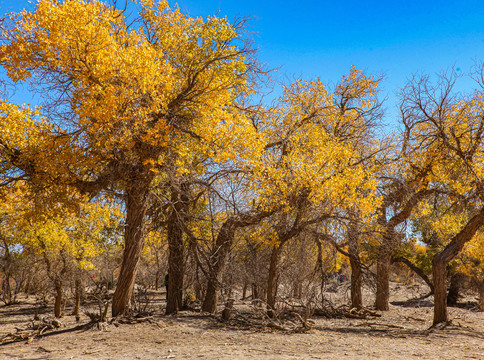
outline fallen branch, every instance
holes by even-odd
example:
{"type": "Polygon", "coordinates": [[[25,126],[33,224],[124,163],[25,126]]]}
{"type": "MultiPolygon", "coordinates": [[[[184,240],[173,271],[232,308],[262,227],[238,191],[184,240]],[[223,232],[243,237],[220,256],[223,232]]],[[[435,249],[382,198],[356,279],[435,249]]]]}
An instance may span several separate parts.
{"type": "Polygon", "coordinates": [[[31,325],[27,328],[23,329],[16,327],[16,331],[8,334],[4,336],[0,339],[0,343],[11,342],[15,342],[27,340],[29,343],[34,339],[43,335],[45,331],[56,329],[61,327],[60,321],[56,319],[50,320],[43,319],[37,323],[33,321],[31,325]]]}

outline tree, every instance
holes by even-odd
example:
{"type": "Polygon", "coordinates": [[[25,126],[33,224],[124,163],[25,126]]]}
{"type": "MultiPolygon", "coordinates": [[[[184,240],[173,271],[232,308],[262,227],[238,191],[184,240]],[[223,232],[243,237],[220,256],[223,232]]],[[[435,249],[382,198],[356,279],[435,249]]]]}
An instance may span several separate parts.
{"type": "MultiPolygon", "coordinates": [[[[250,90],[249,74],[254,70],[250,56],[252,51],[238,33],[244,23],[232,25],[224,18],[194,19],[183,15],[177,8],[171,10],[165,1],[141,1],[139,19],[130,25],[121,11],[100,1],[67,0],[62,3],[51,0],[41,0],[34,10],[12,15],[4,25],[0,50],[0,62],[13,82],[28,80],[37,84],[39,90],[48,96],[44,109],[35,111],[2,102],[2,122],[8,125],[0,133],[2,173],[10,182],[21,177],[45,187],[53,183],[93,196],[103,191],[111,191],[120,195],[125,204],[125,225],[123,259],[112,306],[113,316],[121,315],[128,309],[133,289],[136,271],[145,239],[145,222],[151,188],[157,173],[164,169],[166,158],[182,163],[187,153],[185,138],[189,137],[206,151],[210,145],[226,139],[245,120],[229,110],[238,95],[250,90]],[[27,131],[36,136],[26,136],[27,131]]],[[[230,154],[229,141],[223,146],[230,154]]]]}
{"type": "Polygon", "coordinates": [[[479,310],[484,313],[484,243],[483,245],[484,237],[482,231],[479,231],[476,235],[465,247],[459,257],[458,262],[458,269],[471,277],[474,284],[477,289],[479,296],[479,310]]]}
{"type": "MultiPolygon", "coordinates": [[[[320,81],[298,81],[286,87],[278,105],[261,112],[255,126],[263,141],[264,147],[259,156],[250,158],[250,162],[238,161],[238,169],[247,174],[248,192],[253,200],[249,202],[250,210],[236,214],[221,226],[213,256],[213,268],[221,269],[231,245],[237,227],[253,225],[269,215],[275,220],[274,230],[277,235],[272,251],[267,290],[269,307],[274,307],[278,266],[282,246],[309,226],[333,216],[345,209],[353,207],[360,209],[363,217],[367,217],[379,201],[374,191],[376,182],[372,173],[371,159],[380,149],[371,139],[374,123],[378,117],[379,105],[375,98],[378,81],[352,68],[350,74],[342,78],[334,93],[330,93],[320,81]],[[222,237],[222,230],[230,234],[230,242],[222,237]]],[[[215,294],[215,286],[211,286],[206,294],[215,294]]],[[[208,311],[216,311],[211,300],[211,308],[203,307],[208,311]]]]}
{"type": "Polygon", "coordinates": [[[460,96],[452,91],[457,79],[455,73],[440,77],[437,85],[433,85],[427,77],[413,79],[404,91],[404,104],[402,108],[404,123],[409,132],[409,141],[425,151],[436,160],[429,179],[447,191],[450,204],[460,198],[465,198],[469,211],[467,219],[449,238],[446,246],[434,256],[432,263],[434,288],[434,324],[448,321],[446,301],[446,280],[447,264],[460,253],[465,244],[469,242],[484,223],[483,188],[484,172],[481,164],[484,159],[484,149],[482,141],[484,130],[483,71],[482,65],[476,73],[479,86],[470,96],[460,96]]]}

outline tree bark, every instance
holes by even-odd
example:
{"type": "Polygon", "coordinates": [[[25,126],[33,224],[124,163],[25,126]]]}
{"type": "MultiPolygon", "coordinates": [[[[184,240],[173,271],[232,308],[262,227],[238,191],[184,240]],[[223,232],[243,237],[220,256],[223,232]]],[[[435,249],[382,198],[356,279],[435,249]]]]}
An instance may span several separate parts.
{"type": "Polygon", "coordinates": [[[252,299],[253,301],[257,299],[259,299],[259,293],[257,284],[253,283],[252,284],[251,289],[251,293],[252,299]]]}
{"type": "Polygon", "coordinates": [[[231,216],[224,222],[219,231],[216,241],[215,246],[211,252],[209,268],[209,277],[207,280],[207,288],[204,300],[202,304],[202,310],[207,312],[214,313],[216,310],[218,300],[217,291],[222,278],[226,260],[234,241],[235,231],[239,228],[256,224],[264,218],[270,216],[275,211],[261,212],[253,210],[231,216]]]}
{"type": "Polygon", "coordinates": [[[447,305],[449,306],[453,306],[457,305],[458,299],[459,298],[462,285],[463,281],[465,281],[465,275],[461,273],[457,272],[451,276],[450,283],[447,296],[447,305]]]}
{"type": "Polygon", "coordinates": [[[63,298],[62,289],[62,282],[60,279],[56,279],[55,282],[55,290],[56,292],[54,310],[54,315],[57,319],[58,318],[62,317],[62,302],[63,298]]]}
{"type": "Polygon", "coordinates": [[[434,287],[434,315],[433,324],[435,325],[444,322],[448,322],[448,315],[446,302],[447,298],[446,273],[447,264],[461,251],[465,243],[471,240],[477,231],[484,223],[484,206],[478,213],[471,218],[460,232],[452,238],[449,244],[441,251],[435,255],[432,262],[432,266],[434,287]]]}
{"type": "Polygon", "coordinates": [[[391,259],[393,251],[393,247],[390,240],[385,241],[385,242],[381,245],[377,260],[377,285],[375,305],[376,309],[381,311],[385,311],[389,310],[389,288],[391,265],[391,259]]]}
{"type": "Polygon", "coordinates": [[[79,316],[80,305],[81,299],[81,288],[82,284],[80,279],[78,276],[75,281],[75,291],[74,308],[72,314],[72,315],[77,316],[79,316]]]}
{"type": "Polygon", "coordinates": [[[225,266],[226,259],[234,240],[235,231],[235,227],[232,221],[228,220],[222,226],[217,237],[215,247],[212,253],[211,259],[213,259],[212,264],[209,265],[210,276],[207,282],[207,290],[202,306],[202,310],[211,313],[215,313],[218,301],[218,290],[225,266]]]}
{"type": "Polygon", "coordinates": [[[168,272],[169,276],[168,283],[168,293],[166,311],[166,315],[176,313],[183,305],[183,290],[185,270],[185,248],[183,238],[183,226],[187,219],[187,214],[189,201],[188,194],[188,184],[182,183],[179,187],[175,186],[171,186],[171,197],[172,209],[168,220],[167,235],[169,249],[168,266],[168,272]]]}
{"type": "Polygon", "coordinates": [[[351,298],[351,307],[359,309],[363,307],[362,294],[362,272],[360,259],[359,254],[359,241],[356,224],[350,224],[348,231],[348,249],[351,271],[351,286],[350,290],[351,298]]]}
{"type": "Polygon", "coordinates": [[[479,302],[479,311],[484,312],[484,280],[481,280],[478,284],[479,302]]]}
{"type": "MultiPolygon", "coordinates": [[[[391,265],[391,258],[396,246],[396,237],[395,230],[396,226],[406,220],[411,214],[417,204],[436,190],[430,189],[422,189],[410,195],[400,211],[395,214],[387,221],[385,208],[383,208],[378,221],[384,228],[384,233],[380,247],[377,262],[377,288],[375,304],[377,310],[385,311],[389,309],[389,285],[391,265]]],[[[402,196],[402,189],[397,189],[396,193],[388,194],[386,202],[390,204],[394,202],[393,198],[402,196]]]]}
{"type": "Polygon", "coordinates": [[[446,301],[447,296],[446,275],[446,261],[440,258],[434,257],[433,262],[432,274],[433,278],[434,288],[434,316],[433,323],[434,325],[439,323],[448,321],[448,317],[446,301]]]}
{"type": "Polygon", "coordinates": [[[124,250],[122,263],[115,292],[113,297],[112,308],[112,317],[123,315],[128,311],[133,293],[137,268],[141,255],[145,239],[145,221],[148,204],[149,186],[151,182],[151,178],[147,179],[143,178],[133,182],[126,188],[126,216],[124,238],[124,250]]]}
{"type": "Polygon", "coordinates": [[[321,240],[317,237],[316,238],[316,243],[318,250],[317,260],[316,265],[315,272],[320,274],[320,281],[321,301],[321,305],[324,309],[325,303],[324,290],[325,288],[327,275],[324,270],[323,263],[323,257],[322,244],[321,240]]]}
{"type": "Polygon", "coordinates": [[[271,254],[269,271],[267,285],[267,300],[268,314],[271,318],[274,315],[278,284],[277,283],[280,259],[282,248],[282,243],[281,245],[277,245],[272,248],[271,254]]]}

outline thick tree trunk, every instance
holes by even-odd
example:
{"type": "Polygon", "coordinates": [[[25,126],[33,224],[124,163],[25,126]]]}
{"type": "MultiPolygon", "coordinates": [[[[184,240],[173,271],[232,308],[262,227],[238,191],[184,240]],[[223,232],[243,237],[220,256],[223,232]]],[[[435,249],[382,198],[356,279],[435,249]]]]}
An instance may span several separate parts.
{"type": "Polygon", "coordinates": [[[362,294],[362,272],[360,259],[359,254],[359,242],[357,228],[355,224],[351,224],[348,230],[348,249],[351,271],[351,286],[350,290],[351,298],[351,307],[359,309],[363,307],[362,294]]]}
{"type": "Polygon", "coordinates": [[[57,319],[58,318],[62,317],[62,302],[63,298],[62,289],[62,283],[60,279],[56,279],[55,282],[55,290],[56,292],[54,310],[54,315],[57,319]]]}
{"type": "Polygon", "coordinates": [[[362,274],[360,262],[356,260],[352,257],[350,257],[350,264],[352,273],[351,276],[351,307],[359,309],[363,306],[362,295],[362,274]]]}
{"type": "Polygon", "coordinates": [[[169,276],[168,283],[168,293],[166,311],[166,315],[176,313],[183,305],[183,291],[186,259],[185,252],[185,248],[183,238],[183,226],[187,219],[187,214],[189,202],[188,191],[188,184],[182,183],[179,187],[171,186],[171,201],[172,209],[168,220],[167,233],[167,237],[169,249],[168,266],[168,272],[169,276]]]}
{"type": "Polygon", "coordinates": [[[379,254],[377,260],[377,287],[375,305],[376,309],[381,311],[385,311],[389,310],[389,287],[391,267],[391,259],[393,250],[393,246],[388,242],[385,242],[381,245],[379,254]]]}
{"type": "Polygon", "coordinates": [[[210,312],[211,313],[215,313],[218,301],[218,294],[217,290],[218,288],[215,280],[211,279],[209,279],[207,283],[207,288],[204,300],[202,304],[202,311],[210,312]]]}
{"type": "Polygon", "coordinates": [[[484,206],[476,215],[471,218],[460,232],[452,238],[449,244],[441,251],[434,256],[432,263],[434,290],[434,314],[433,325],[444,322],[448,322],[447,304],[446,269],[447,265],[462,249],[466,242],[470,241],[478,230],[484,223],[484,206]]]}
{"type": "Polygon", "coordinates": [[[274,315],[278,284],[277,282],[281,252],[282,245],[277,245],[272,248],[268,278],[267,285],[267,299],[268,315],[272,317],[274,315]]]}
{"type": "Polygon", "coordinates": [[[126,190],[126,214],[124,238],[124,250],[122,263],[115,292],[113,297],[112,308],[112,316],[114,317],[125,314],[129,309],[133,293],[137,268],[141,255],[145,239],[145,221],[148,202],[150,179],[141,179],[130,186],[126,190]]]}
{"type": "Polygon", "coordinates": [[[434,297],[434,317],[433,321],[434,325],[439,323],[448,321],[447,307],[446,303],[447,293],[446,278],[447,274],[446,267],[447,266],[446,262],[439,257],[435,256],[433,260],[433,271],[434,297]]]}

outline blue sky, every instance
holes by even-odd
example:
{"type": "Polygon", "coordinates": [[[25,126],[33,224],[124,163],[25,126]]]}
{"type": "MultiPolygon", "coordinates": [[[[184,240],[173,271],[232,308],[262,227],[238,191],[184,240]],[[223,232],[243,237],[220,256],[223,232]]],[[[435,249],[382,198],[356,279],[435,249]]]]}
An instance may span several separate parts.
{"type": "MultiPolygon", "coordinates": [[[[272,68],[279,67],[277,77],[281,80],[302,77],[308,79],[318,77],[325,82],[333,84],[353,65],[369,73],[384,74],[383,92],[389,99],[386,105],[392,117],[395,98],[392,94],[406,82],[407,78],[416,73],[434,74],[453,66],[460,72],[468,72],[476,61],[484,60],[484,4],[480,1],[469,0],[455,1],[404,0],[394,1],[292,1],[183,0],[178,3],[183,12],[195,17],[216,14],[232,19],[236,16],[253,16],[249,27],[259,51],[258,58],[272,68]]],[[[23,0],[0,0],[0,13],[29,6],[28,2],[23,0]]],[[[461,81],[461,89],[470,89],[474,85],[467,81],[461,81]]]]}

